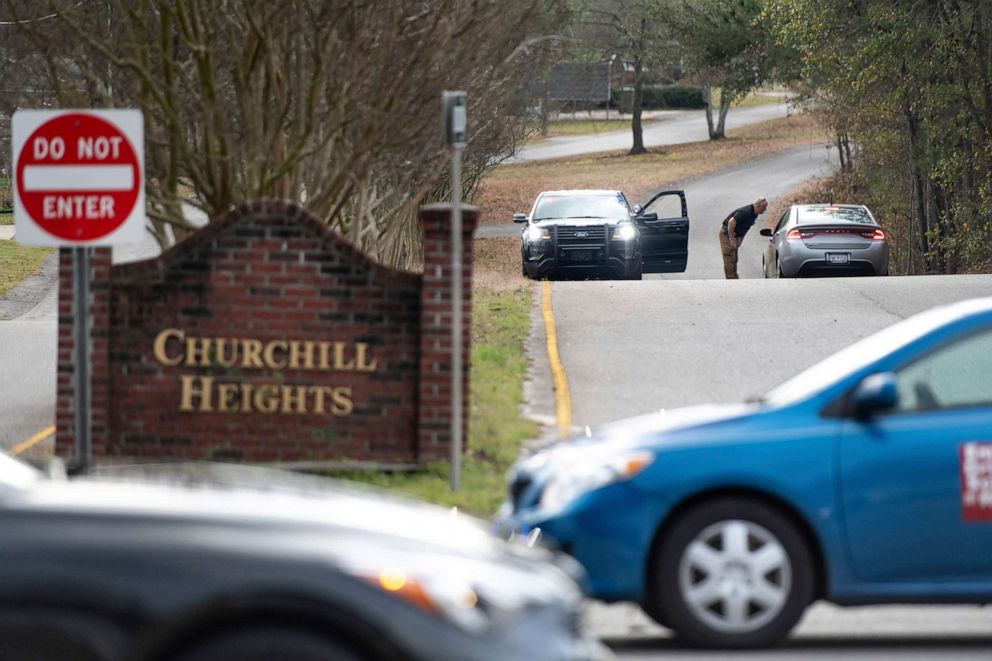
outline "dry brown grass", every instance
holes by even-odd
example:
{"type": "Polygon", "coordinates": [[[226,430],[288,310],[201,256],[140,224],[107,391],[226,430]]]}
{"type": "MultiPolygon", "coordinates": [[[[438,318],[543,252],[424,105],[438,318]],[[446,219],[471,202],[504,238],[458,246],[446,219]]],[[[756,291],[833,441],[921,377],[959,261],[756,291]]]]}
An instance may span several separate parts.
{"type": "Polygon", "coordinates": [[[473,287],[498,294],[516,290],[526,286],[529,281],[521,274],[520,241],[519,237],[480,238],[474,241],[475,259],[475,266],[473,274],[473,287]]]}
{"type": "Polygon", "coordinates": [[[481,224],[499,224],[508,222],[514,212],[528,212],[537,194],[544,190],[579,188],[614,189],[624,191],[632,201],[639,201],[649,192],[671,182],[716,171],[744,161],[824,139],[826,134],[813,118],[802,115],[765,122],[729,132],[727,140],[700,142],[655,149],[646,154],[632,157],[623,152],[609,152],[569,158],[500,167],[481,184],[473,201],[481,210],[481,224]]]}
{"type": "Polygon", "coordinates": [[[770,203],[768,210],[764,215],[766,227],[773,229],[781,216],[790,205],[797,204],[812,204],[834,200],[833,185],[833,177],[810,180],[770,203]]]}

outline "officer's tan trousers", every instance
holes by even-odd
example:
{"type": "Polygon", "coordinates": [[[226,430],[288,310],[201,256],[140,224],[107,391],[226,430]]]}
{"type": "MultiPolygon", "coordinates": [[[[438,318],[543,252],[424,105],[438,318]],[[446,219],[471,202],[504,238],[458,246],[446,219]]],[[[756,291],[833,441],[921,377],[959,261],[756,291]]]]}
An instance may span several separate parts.
{"type": "Polygon", "coordinates": [[[737,267],[738,259],[738,248],[731,245],[727,234],[722,228],[719,232],[719,238],[723,259],[725,275],[727,279],[738,279],[737,267]]]}

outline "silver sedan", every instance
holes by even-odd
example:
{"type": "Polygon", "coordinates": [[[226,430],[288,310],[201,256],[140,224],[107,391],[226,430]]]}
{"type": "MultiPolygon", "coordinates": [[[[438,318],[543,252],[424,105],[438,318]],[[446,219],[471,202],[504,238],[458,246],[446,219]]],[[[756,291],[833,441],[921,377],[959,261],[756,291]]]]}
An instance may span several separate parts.
{"type": "Polygon", "coordinates": [[[774,229],[762,229],[759,234],[771,238],[763,256],[763,277],[793,277],[839,275],[887,275],[889,252],[886,233],[875,219],[867,207],[859,205],[809,204],[790,206],[778,221],[774,229]]]}

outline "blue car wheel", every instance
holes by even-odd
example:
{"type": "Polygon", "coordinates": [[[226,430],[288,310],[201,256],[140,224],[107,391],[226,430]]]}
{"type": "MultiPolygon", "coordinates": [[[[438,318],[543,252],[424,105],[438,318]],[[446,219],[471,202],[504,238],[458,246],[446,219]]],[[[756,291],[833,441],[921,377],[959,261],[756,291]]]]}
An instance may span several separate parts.
{"type": "Polygon", "coordinates": [[[759,501],[740,498],[726,498],[702,503],[685,512],[666,532],[657,549],[653,575],[657,583],[650,592],[653,596],[648,613],[656,613],[660,622],[674,629],[689,644],[701,647],[761,647],[784,638],[799,619],[812,598],[814,583],[811,554],[804,540],[789,520],[773,508],[759,501]]]}

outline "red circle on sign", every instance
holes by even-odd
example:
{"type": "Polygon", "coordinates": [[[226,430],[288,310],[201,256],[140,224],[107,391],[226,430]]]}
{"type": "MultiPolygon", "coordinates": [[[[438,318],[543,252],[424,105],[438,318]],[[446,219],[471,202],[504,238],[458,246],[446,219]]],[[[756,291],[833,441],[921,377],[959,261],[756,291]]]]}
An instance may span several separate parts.
{"type": "Polygon", "coordinates": [[[134,210],[141,183],[141,174],[136,153],[125,135],[114,125],[99,117],[83,113],[69,113],[57,116],[39,126],[25,142],[17,160],[16,178],[19,196],[25,211],[40,228],[57,237],[73,241],[92,241],[106,236],[122,225],[134,210]]]}

